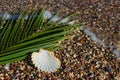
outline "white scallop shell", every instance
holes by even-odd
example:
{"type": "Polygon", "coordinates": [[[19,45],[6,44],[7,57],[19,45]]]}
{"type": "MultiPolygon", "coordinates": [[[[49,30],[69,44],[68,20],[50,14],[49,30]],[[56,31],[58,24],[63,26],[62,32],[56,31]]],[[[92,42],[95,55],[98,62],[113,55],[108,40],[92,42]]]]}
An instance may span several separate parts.
{"type": "Polygon", "coordinates": [[[36,67],[42,71],[49,72],[47,73],[54,72],[60,67],[61,63],[59,59],[54,56],[54,52],[49,51],[42,49],[40,49],[39,52],[33,52],[31,57],[32,59],[33,65],[34,63],[36,67]]]}

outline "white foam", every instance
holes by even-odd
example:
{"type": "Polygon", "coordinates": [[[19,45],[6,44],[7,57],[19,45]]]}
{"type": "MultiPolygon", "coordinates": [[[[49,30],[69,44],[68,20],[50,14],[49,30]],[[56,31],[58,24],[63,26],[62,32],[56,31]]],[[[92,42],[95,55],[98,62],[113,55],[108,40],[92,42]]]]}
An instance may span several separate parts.
{"type": "Polygon", "coordinates": [[[70,25],[73,25],[75,22],[76,21],[72,21],[67,23],[70,25]]]}
{"type": "Polygon", "coordinates": [[[116,50],[111,51],[116,55],[116,57],[120,58],[120,51],[116,50]]]}
{"type": "Polygon", "coordinates": [[[60,17],[56,15],[57,16],[54,16],[51,20],[54,22],[59,21],[61,18],[60,17]]]}
{"type": "Polygon", "coordinates": [[[52,17],[52,15],[50,11],[46,10],[45,10],[43,15],[45,16],[43,17],[48,19],[52,17]]]}
{"type": "Polygon", "coordinates": [[[84,32],[94,41],[98,43],[99,43],[103,42],[98,38],[96,36],[94,33],[87,29],[84,29],[84,32]]]}
{"type": "MultiPolygon", "coordinates": [[[[94,33],[87,29],[83,28],[83,32],[90,37],[90,39],[99,44],[106,48],[110,46],[105,45],[105,43],[98,38],[96,36],[94,33]]],[[[116,57],[120,58],[120,51],[116,50],[111,51],[116,55],[116,57]]]]}
{"type": "Polygon", "coordinates": [[[61,20],[61,23],[67,23],[69,20],[69,18],[65,18],[61,20]]]}
{"type": "Polygon", "coordinates": [[[11,17],[11,15],[5,12],[2,18],[3,19],[10,19],[11,17]]]}

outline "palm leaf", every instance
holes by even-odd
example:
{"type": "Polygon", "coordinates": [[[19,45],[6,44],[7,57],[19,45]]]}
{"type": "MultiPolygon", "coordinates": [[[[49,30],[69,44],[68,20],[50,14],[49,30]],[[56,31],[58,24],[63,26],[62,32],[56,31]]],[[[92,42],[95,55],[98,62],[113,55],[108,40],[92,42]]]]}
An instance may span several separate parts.
{"type": "Polygon", "coordinates": [[[53,50],[54,48],[58,46],[59,45],[56,45],[58,41],[63,40],[68,37],[64,36],[64,35],[69,33],[74,30],[74,29],[78,27],[78,25],[71,25],[61,24],[60,21],[54,23],[49,20],[45,22],[44,23],[44,18],[43,14],[44,12],[44,8],[43,10],[33,11],[30,13],[30,17],[29,15],[27,20],[24,19],[25,12],[26,14],[25,10],[22,10],[17,19],[18,20],[14,20],[14,18],[9,19],[11,20],[6,20],[6,22],[7,23],[3,24],[3,20],[0,24],[0,64],[4,64],[8,63],[13,62],[24,59],[30,53],[36,51],[40,48],[49,49],[53,50]]]}

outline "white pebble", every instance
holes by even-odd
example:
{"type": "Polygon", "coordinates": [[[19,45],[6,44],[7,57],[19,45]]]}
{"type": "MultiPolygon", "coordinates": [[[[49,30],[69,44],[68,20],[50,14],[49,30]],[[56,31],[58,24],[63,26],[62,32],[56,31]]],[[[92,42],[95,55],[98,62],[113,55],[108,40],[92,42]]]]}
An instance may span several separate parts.
{"type": "Polygon", "coordinates": [[[10,66],[9,63],[5,65],[4,68],[4,69],[9,70],[10,66]]]}

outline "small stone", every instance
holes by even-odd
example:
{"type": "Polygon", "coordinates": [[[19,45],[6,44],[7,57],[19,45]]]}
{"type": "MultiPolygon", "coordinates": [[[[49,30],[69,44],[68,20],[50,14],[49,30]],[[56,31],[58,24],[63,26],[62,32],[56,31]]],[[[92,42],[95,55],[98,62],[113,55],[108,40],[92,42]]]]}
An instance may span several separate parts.
{"type": "Polygon", "coordinates": [[[68,54],[67,52],[66,55],[69,59],[70,55],[69,52],[68,54]]]}
{"type": "Polygon", "coordinates": [[[73,72],[70,72],[69,75],[72,79],[74,76],[73,72]]]}
{"type": "Polygon", "coordinates": [[[74,54],[73,57],[76,58],[77,56],[78,55],[74,54]]]}

